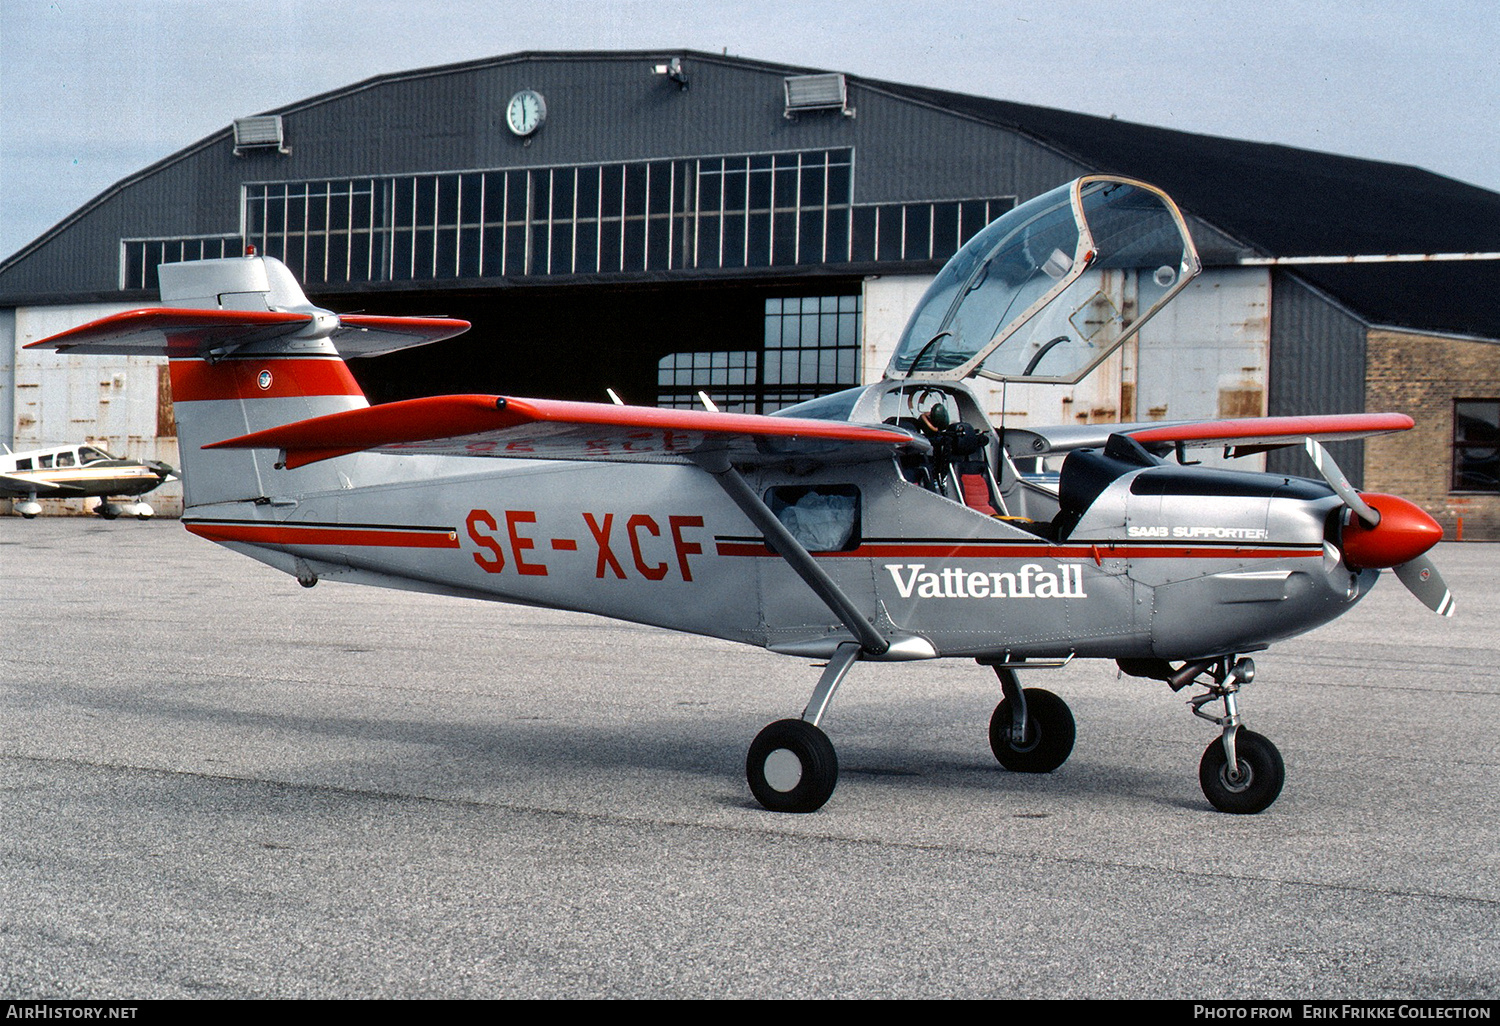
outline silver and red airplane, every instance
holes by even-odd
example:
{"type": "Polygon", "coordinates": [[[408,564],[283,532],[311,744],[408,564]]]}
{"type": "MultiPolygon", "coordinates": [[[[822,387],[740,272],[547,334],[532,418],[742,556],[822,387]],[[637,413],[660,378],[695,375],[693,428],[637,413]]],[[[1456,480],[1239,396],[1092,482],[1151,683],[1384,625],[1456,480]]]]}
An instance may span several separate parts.
{"type": "Polygon", "coordinates": [[[0,458],[0,497],[13,499],[13,512],[30,520],[41,513],[43,508],[38,499],[101,498],[93,511],[107,520],[123,515],[146,519],[154,515],[154,509],[146,502],[135,498],[174,478],[177,472],[168,464],[154,460],[140,461],[115,457],[93,444],[59,446],[15,452],[4,446],[0,458]]]}
{"type": "Polygon", "coordinates": [[[274,259],[253,257],[162,265],[162,307],[118,314],[32,344],[69,353],[168,355],[185,472],[186,529],[293,575],[306,587],[327,579],[581,611],[721,638],[827,663],[801,716],[770,723],[749,746],[749,788],[766,809],[809,813],[827,802],[839,778],[836,750],[819,725],[852,665],[863,660],[971,659],[995,671],[1002,696],[988,727],[992,752],[1008,770],[1048,773],[1068,759],[1076,734],[1070,708],[1051,691],[1021,687],[1018,674],[1086,658],[1115,660],[1126,673],[1202,690],[1189,705],[1219,729],[1200,761],[1200,783],[1211,805],[1226,812],[1259,813],[1278,798],[1286,774],[1277,748],[1243,726],[1237,697],[1255,672],[1249,654],[1347,613],[1389,568],[1432,610],[1451,615],[1454,603],[1427,554],[1442,529],[1410,501],[1354,490],[1320,443],[1411,428],[1403,414],[1374,414],[1009,430],[991,425],[966,378],[1076,383],[1180,293],[1201,266],[1181,213],[1161,190],[1133,180],[1091,175],[1022,204],[980,232],[942,270],[914,313],[883,380],[765,416],[481,395],[440,396],[369,406],[344,361],[453,336],[469,326],[456,320],[337,315],[310,305],[290,272],[274,259]],[[1189,448],[1213,445],[1234,456],[1291,444],[1308,450],[1321,479],[1203,467],[1186,458],[1189,448]],[[1040,457],[1066,454],[1055,479],[1017,471],[1040,457]]]}

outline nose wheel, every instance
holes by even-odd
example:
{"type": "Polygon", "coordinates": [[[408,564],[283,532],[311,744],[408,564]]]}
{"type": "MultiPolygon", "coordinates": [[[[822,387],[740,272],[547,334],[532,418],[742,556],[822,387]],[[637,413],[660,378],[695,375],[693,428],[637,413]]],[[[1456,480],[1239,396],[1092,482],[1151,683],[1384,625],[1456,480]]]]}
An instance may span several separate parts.
{"type": "MultiPolygon", "coordinates": [[[[1241,686],[1253,680],[1255,669],[1252,660],[1227,658],[1185,669],[1209,673],[1210,681],[1202,682],[1208,691],[1189,700],[1194,714],[1221,727],[1223,733],[1204,751],[1199,770],[1200,786],[1211,804],[1220,811],[1233,814],[1256,814],[1268,808],[1279,797],[1285,781],[1284,762],[1276,746],[1262,735],[1242,728],[1237,706],[1237,694],[1241,686]],[[1216,717],[1202,710],[1204,706],[1219,699],[1224,703],[1224,715],[1216,717]]],[[[1190,682],[1193,676],[1179,673],[1180,687],[1190,682]]]]}
{"type": "Polygon", "coordinates": [[[1207,747],[1200,763],[1199,776],[1203,792],[1213,806],[1220,811],[1235,814],[1252,814],[1260,812],[1274,803],[1284,785],[1285,773],[1283,760],[1278,750],[1268,739],[1255,732],[1240,730],[1235,739],[1235,765],[1231,768],[1224,741],[1217,739],[1207,747]]]}

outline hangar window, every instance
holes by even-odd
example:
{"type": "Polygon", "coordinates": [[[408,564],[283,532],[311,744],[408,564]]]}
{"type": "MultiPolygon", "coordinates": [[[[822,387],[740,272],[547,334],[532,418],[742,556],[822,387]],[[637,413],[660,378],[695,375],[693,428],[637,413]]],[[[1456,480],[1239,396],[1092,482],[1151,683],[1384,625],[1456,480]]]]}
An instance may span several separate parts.
{"type": "Polygon", "coordinates": [[[718,351],[714,352],[677,352],[663,357],[658,364],[658,406],[673,408],[691,408],[699,405],[698,391],[703,391],[721,409],[737,412],[756,410],[759,353],[752,351],[718,351]]]}
{"type": "Polygon", "coordinates": [[[1465,399],[1454,402],[1454,418],[1452,491],[1500,492],[1500,399],[1465,399]]]}
{"type": "Polygon", "coordinates": [[[242,237],[238,233],[230,235],[193,236],[170,239],[122,239],[120,290],[158,289],[157,267],[161,264],[204,259],[214,259],[241,255],[243,251],[242,237]]]}
{"type": "Polygon", "coordinates": [[[699,268],[742,268],[848,262],[848,236],[853,190],[853,150],[831,150],[697,158],[694,162],[696,201],[692,219],[691,250],[693,265],[699,268]]]}
{"type": "Polygon", "coordinates": [[[838,148],[565,166],[479,170],[311,181],[246,183],[242,188],[242,235],[122,241],[122,288],[157,288],[156,267],[162,262],[234,255],[247,243],[283,262],[308,285],[465,279],[655,275],[680,271],[779,269],[894,262],[941,264],[991,220],[1014,205],[1013,197],[854,204],[854,149],[838,148]]]}
{"type": "Polygon", "coordinates": [[[856,295],[778,297],[765,300],[763,349],[756,351],[670,353],[659,361],[657,406],[687,409],[699,405],[698,391],[706,393],[720,409],[736,412],[768,413],[859,384],[861,296],[856,295]]]}
{"type": "Polygon", "coordinates": [[[609,164],[507,169],[300,183],[252,183],[243,189],[246,240],[284,261],[306,283],[649,273],[672,270],[766,267],[848,261],[853,185],[853,150],[848,148],[609,164]]]}

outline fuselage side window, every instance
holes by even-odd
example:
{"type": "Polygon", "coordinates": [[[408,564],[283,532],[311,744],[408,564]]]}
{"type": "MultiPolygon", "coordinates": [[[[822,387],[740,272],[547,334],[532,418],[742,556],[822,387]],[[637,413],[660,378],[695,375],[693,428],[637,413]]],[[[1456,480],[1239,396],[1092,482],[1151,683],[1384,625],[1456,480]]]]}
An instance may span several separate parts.
{"type": "Polygon", "coordinates": [[[820,484],[807,486],[780,486],[769,489],[765,497],[767,505],[793,536],[810,552],[852,551],[861,544],[861,497],[857,486],[840,484],[820,484]]]}

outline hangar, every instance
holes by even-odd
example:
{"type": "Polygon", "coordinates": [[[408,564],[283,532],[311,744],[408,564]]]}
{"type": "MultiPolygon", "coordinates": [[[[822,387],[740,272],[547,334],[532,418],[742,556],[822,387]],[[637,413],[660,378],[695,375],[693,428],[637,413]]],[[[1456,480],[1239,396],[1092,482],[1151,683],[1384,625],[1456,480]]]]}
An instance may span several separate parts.
{"type": "MultiPolygon", "coordinates": [[[[380,76],[236,122],[114,185],[0,265],[0,439],[15,448],[85,439],[127,455],[177,462],[165,367],[148,358],[76,361],[22,350],[24,344],[102,315],[154,303],[159,263],[256,251],[285,260],[315,302],[337,311],[450,315],[474,322],[461,339],[351,364],[372,403],[441,392],[488,392],[604,401],[609,388],[630,403],[689,406],[702,390],[723,408],[764,412],[879,377],[913,305],[947,257],[1000,212],[1081,174],[1102,171],[1139,177],[1167,189],[1187,213],[1206,271],[1142,336],[1075,387],[993,387],[989,413],[1011,425],[1398,409],[1419,421],[1413,433],[1337,447],[1339,462],[1363,488],[1401,492],[1425,506],[1452,535],[1500,538],[1500,314],[1488,300],[1500,287],[1500,195],[1415,168],[1182,132],[980,97],[715,54],[683,52],[524,53],[380,76]]],[[[1273,468],[1305,473],[1296,453],[1269,454],[1273,468]]],[[[162,512],[180,512],[180,493],[152,496],[162,512]]]]}

